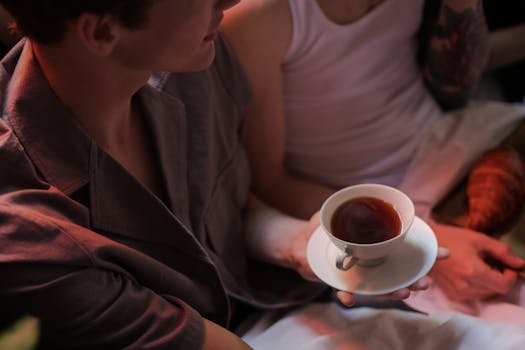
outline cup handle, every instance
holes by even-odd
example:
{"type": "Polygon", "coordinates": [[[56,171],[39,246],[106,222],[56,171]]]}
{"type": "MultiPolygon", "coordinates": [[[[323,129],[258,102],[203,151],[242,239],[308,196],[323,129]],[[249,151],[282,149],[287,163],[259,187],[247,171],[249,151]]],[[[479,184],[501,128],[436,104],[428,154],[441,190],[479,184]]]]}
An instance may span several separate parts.
{"type": "Polygon", "coordinates": [[[339,253],[336,260],[336,267],[341,270],[346,271],[350,269],[352,267],[358,262],[358,258],[357,258],[351,254],[353,254],[351,250],[352,249],[346,248],[345,251],[339,253]],[[348,257],[351,260],[349,261],[345,265],[345,259],[346,261],[348,257]]]}

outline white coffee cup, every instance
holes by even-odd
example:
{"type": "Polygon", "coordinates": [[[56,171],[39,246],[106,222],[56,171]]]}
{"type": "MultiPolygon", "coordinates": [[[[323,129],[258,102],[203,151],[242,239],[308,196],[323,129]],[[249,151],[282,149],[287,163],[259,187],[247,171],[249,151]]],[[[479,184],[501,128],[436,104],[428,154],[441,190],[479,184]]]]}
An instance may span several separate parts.
{"type": "Polygon", "coordinates": [[[321,226],[332,242],[340,251],[336,260],[336,268],[343,270],[349,270],[353,265],[366,266],[375,266],[380,264],[385,260],[387,256],[402,244],[405,239],[407,233],[411,226],[415,216],[415,208],[410,198],[405,194],[399,190],[389,186],[377,184],[361,184],[344,188],[338,191],[325,200],[321,208],[320,215],[321,226]],[[339,208],[351,200],[361,201],[364,197],[377,199],[391,206],[397,213],[401,226],[399,232],[395,232],[395,237],[373,243],[358,243],[341,239],[335,236],[332,231],[332,222],[334,215],[339,208]]]}

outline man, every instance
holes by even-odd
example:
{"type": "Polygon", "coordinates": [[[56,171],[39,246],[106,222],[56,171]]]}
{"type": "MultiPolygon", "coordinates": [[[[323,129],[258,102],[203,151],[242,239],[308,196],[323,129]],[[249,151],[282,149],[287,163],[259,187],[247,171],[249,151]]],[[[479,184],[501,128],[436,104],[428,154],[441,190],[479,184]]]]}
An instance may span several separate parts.
{"type": "Polygon", "coordinates": [[[513,253],[506,244],[474,231],[434,222],[430,216],[430,210],[466,171],[476,158],[505,138],[523,119],[525,109],[518,106],[492,103],[448,113],[441,108],[454,109],[465,102],[483,69],[489,53],[488,33],[480,0],[459,1],[379,0],[247,0],[227,13],[223,27],[246,72],[253,90],[246,122],[246,144],[253,172],[254,192],[271,205],[297,217],[310,217],[327,197],[342,187],[362,183],[378,183],[400,188],[413,199],[417,215],[431,223],[440,244],[451,251],[450,258],[436,265],[433,271],[434,280],[452,300],[479,300],[508,293],[517,281],[516,269],[522,268],[525,262],[513,253]],[[484,261],[488,256],[508,267],[500,273],[484,261]]]}
{"type": "MultiPolygon", "coordinates": [[[[52,348],[248,349],[247,344],[227,330],[242,304],[263,308],[290,306],[310,300],[325,290],[322,285],[304,280],[293,269],[309,274],[304,257],[305,240],[296,240],[296,236],[308,237],[316,223],[278,219],[259,203],[256,211],[247,209],[249,236],[243,237],[241,214],[248,200],[249,174],[241,140],[244,106],[248,96],[247,83],[217,30],[224,10],[235,4],[236,0],[103,0],[84,2],[65,0],[50,4],[29,0],[1,1],[26,37],[4,58],[0,75],[1,96],[4,113],[0,125],[0,276],[0,307],[4,323],[28,313],[38,317],[42,326],[41,346],[52,348]],[[281,267],[249,260],[245,251],[281,267]],[[280,226],[278,238],[268,234],[276,221],[280,226]]],[[[342,298],[352,303],[351,294],[342,294],[342,298]]],[[[406,297],[407,289],[402,289],[400,297],[406,297]]]]}

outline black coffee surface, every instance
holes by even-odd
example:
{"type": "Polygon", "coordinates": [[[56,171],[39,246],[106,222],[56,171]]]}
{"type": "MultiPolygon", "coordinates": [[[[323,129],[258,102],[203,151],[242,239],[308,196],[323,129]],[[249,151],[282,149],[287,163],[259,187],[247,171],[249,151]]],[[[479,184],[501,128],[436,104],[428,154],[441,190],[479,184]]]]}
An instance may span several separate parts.
{"type": "Polygon", "coordinates": [[[381,242],[395,237],[400,234],[402,224],[398,213],[392,205],[380,199],[371,197],[356,197],[342,204],[336,210],[332,218],[331,227],[333,235],[342,240],[354,243],[363,244],[369,244],[381,242]]]}

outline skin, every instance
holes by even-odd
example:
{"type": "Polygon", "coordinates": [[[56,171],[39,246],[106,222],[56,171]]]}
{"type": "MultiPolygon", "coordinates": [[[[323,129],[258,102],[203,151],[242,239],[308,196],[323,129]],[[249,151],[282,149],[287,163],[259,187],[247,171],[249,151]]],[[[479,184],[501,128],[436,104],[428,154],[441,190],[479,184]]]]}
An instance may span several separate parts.
{"type": "Polygon", "coordinates": [[[517,274],[515,269],[521,269],[524,265],[523,260],[512,253],[508,245],[487,235],[462,228],[438,224],[432,225],[432,227],[437,234],[440,245],[450,248],[451,254],[450,259],[437,262],[432,272],[432,277],[450,299],[456,301],[482,299],[495,295],[508,293],[517,281],[517,274]],[[488,256],[508,267],[500,271],[493,268],[484,261],[488,256]]]}
{"type": "MultiPolygon", "coordinates": [[[[119,162],[147,187],[159,194],[162,190],[158,182],[158,165],[150,155],[155,151],[150,138],[143,126],[143,117],[133,101],[133,96],[147,81],[152,71],[161,70],[180,72],[204,69],[212,62],[215,52],[213,41],[224,11],[235,4],[237,0],[159,0],[154,3],[145,26],[139,30],[131,30],[122,26],[116,18],[86,13],[68,23],[65,37],[59,44],[47,45],[33,42],[34,52],[45,76],[58,96],[72,111],[83,128],[119,162]]],[[[204,320],[205,330],[204,349],[251,349],[239,337],[208,320],[204,320]]]]}
{"type": "MultiPolygon", "coordinates": [[[[320,225],[319,212],[315,213],[308,221],[290,217],[268,206],[253,195],[250,199],[250,209],[245,218],[245,227],[250,234],[246,236],[246,247],[254,258],[270,263],[293,269],[306,279],[319,282],[308,263],[306,255],[308,241],[316,228],[320,225]]],[[[427,289],[430,284],[426,277],[409,286],[380,297],[397,300],[409,298],[411,291],[417,291],[427,289]]],[[[355,299],[352,293],[345,291],[336,291],[336,295],[342,304],[349,306],[354,305],[355,299]]],[[[447,258],[449,254],[447,249],[439,248],[437,259],[441,260],[447,258]]]]}
{"type": "Polygon", "coordinates": [[[149,22],[142,30],[129,30],[112,17],[84,13],[77,19],[68,23],[68,29],[64,39],[57,45],[45,45],[34,43],[35,55],[52,87],[71,110],[79,122],[94,139],[144,184],[157,194],[161,192],[157,166],[150,155],[154,152],[150,136],[146,134],[139,108],[133,103],[132,95],[146,83],[152,71],[161,70],[180,72],[204,69],[213,61],[215,50],[211,39],[218,29],[224,10],[234,4],[235,0],[210,0],[188,1],[161,0],[156,2],[148,16],[149,22]],[[85,82],[80,86],[77,81],[85,82]]]}
{"type": "Polygon", "coordinates": [[[486,25],[481,1],[465,1],[450,0],[443,1],[437,22],[431,30],[427,38],[423,38],[428,42],[428,49],[425,56],[425,64],[423,68],[423,75],[427,82],[428,87],[436,99],[446,107],[452,107],[461,106],[468,97],[470,89],[480,76],[485,67],[489,51],[488,29],[486,25]]]}
{"type": "MultiPolygon", "coordinates": [[[[283,95],[283,78],[281,63],[290,43],[292,32],[291,14],[286,0],[245,0],[238,6],[226,13],[223,29],[239,57],[253,89],[253,95],[248,111],[245,141],[253,173],[253,189],[266,203],[294,216],[311,221],[316,219],[312,216],[321,206],[323,201],[336,190],[323,184],[303,179],[288,171],[284,162],[285,144],[285,121],[283,95]]],[[[472,86],[482,72],[488,56],[488,34],[479,0],[443,0],[436,19],[426,23],[424,40],[427,44],[423,54],[422,71],[428,87],[442,105],[454,107],[465,100],[472,86]],[[464,23],[469,30],[459,31],[459,39],[454,28],[459,23],[464,23]],[[443,78],[443,73],[453,73],[451,77],[443,78]]],[[[432,272],[437,281],[450,298],[457,300],[477,298],[482,299],[493,295],[506,293],[518,278],[512,269],[522,267],[525,262],[517,257],[502,243],[474,231],[462,229],[460,235],[457,228],[445,225],[433,225],[440,245],[450,251],[450,257],[436,264],[432,272]],[[502,272],[492,271],[483,259],[488,255],[510,267],[502,272]],[[482,278],[485,282],[481,284],[476,281],[482,278]]],[[[335,0],[318,0],[319,5],[329,19],[340,24],[352,23],[378,5],[379,1],[335,0]]],[[[304,244],[312,232],[305,228],[304,238],[293,237],[291,247],[285,255],[287,260],[300,271],[304,244]]],[[[351,302],[353,297],[347,294],[344,299],[351,302]]]]}
{"type": "Polygon", "coordinates": [[[491,50],[488,65],[488,69],[498,69],[525,59],[525,45],[522,45],[525,39],[525,22],[517,25],[499,30],[492,33],[490,38],[491,50]]]}
{"type": "Polygon", "coordinates": [[[0,42],[8,48],[13,46],[20,38],[17,34],[12,32],[9,27],[12,20],[10,15],[0,6],[0,42]]]}

